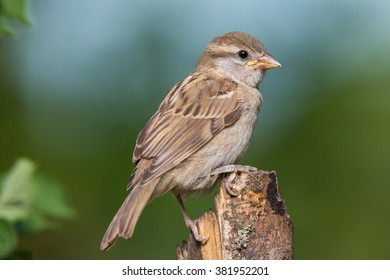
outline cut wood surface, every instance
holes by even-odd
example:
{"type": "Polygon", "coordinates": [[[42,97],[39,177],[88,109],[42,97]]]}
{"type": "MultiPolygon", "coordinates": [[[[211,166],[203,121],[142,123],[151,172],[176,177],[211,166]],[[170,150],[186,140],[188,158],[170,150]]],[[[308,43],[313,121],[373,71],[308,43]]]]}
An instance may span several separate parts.
{"type": "Polygon", "coordinates": [[[215,199],[216,213],[210,211],[203,214],[197,221],[200,236],[208,236],[208,241],[201,243],[196,241],[191,233],[187,240],[177,247],[177,258],[190,260],[199,259],[263,259],[293,259],[293,226],[285,204],[281,197],[275,171],[258,171],[250,173],[240,173],[229,186],[239,195],[233,196],[227,192],[225,187],[226,179],[222,180],[220,190],[215,199]]]}

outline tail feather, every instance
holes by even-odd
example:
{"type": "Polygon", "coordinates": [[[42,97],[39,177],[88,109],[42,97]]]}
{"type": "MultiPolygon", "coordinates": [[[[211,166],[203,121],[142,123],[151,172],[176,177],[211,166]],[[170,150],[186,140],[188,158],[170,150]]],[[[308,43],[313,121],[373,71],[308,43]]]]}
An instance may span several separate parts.
{"type": "Polygon", "coordinates": [[[107,230],[102,240],[100,249],[105,251],[112,247],[119,236],[120,237],[127,239],[131,237],[134,231],[137,222],[143,210],[146,205],[150,200],[155,188],[157,181],[153,180],[146,185],[140,186],[136,186],[126,198],[122,205],[114,217],[107,230]]]}

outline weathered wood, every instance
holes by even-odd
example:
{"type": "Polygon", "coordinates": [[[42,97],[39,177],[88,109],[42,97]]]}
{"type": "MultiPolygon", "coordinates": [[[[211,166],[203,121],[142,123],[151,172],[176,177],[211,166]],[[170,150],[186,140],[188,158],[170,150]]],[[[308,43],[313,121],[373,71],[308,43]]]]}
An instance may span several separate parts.
{"type": "Polygon", "coordinates": [[[220,233],[219,225],[216,216],[214,212],[210,210],[209,212],[205,212],[197,221],[200,236],[207,236],[210,238],[202,244],[194,239],[192,234],[189,235],[187,243],[184,240],[182,246],[177,246],[177,253],[178,259],[209,260],[213,260],[222,259],[222,253],[220,233]]]}
{"type": "Polygon", "coordinates": [[[186,243],[177,247],[177,254],[179,259],[293,259],[293,226],[285,204],[281,196],[275,172],[258,171],[251,173],[243,173],[237,176],[230,186],[239,195],[235,197],[229,194],[224,186],[226,180],[222,181],[220,192],[215,198],[216,214],[211,211],[203,214],[197,221],[199,232],[202,236],[209,236],[207,242],[202,243],[195,241],[191,233],[186,243]]]}

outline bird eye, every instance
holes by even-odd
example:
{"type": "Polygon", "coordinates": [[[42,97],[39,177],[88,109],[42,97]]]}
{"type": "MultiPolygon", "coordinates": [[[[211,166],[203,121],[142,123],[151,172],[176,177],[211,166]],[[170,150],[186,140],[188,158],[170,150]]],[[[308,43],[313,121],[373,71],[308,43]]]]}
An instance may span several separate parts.
{"type": "Polygon", "coordinates": [[[244,50],[240,50],[238,53],[239,57],[243,59],[246,59],[248,56],[248,52],[244,50]]]}

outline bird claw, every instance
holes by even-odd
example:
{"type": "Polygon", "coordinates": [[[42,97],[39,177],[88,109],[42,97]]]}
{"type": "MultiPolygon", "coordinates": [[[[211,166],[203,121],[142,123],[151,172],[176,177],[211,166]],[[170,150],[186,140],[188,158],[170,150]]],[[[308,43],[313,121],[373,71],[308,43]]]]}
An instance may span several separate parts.
{"type": "Polygon", "coordinates": [[[236,173],[230,173],[225,182],[224,181],[224,186],[227,191],[231,196],[236,197],[240,194],[238,193],[231,188],[230,184],[232,183],[236,176],[236,173]]]}
{"type": "Polygon", "coordinates": [[[196,241],[203,243],[207,241],[209,238],[208,236],[204,237],[201,237],[198,231],[198,229],[196,224],[197,223],[193,221],[189,219],[185,221],[188,228],[191,230],[194,237],[196,241]]]}
{"type": "Polygon", "coordinates": [[[225,173],[230,173],[224,184],[225,189],[226,189],[229,194],[235,197],[239,195],[239,194],[230,187],[230,185],[234,180],[238,172],[242,173],[246,173],[251,174],[249,173],[258,171],[258,169],[254,167],[250,166],[236,165],[227,165],[214,169],[211,174],[212,175],[217,175],[225,173]]]}
{"type": "Polygon", "coordinates": [[[225,166],[219,167],[215,169],[211,172],[211,175],[217,175],[225,173],[239,173],[237,172],[243,173],[247,173],[254,172],[258,171],[258,169],[254,167],[250,166],[236,165],[227,165],[225,166]]]}

